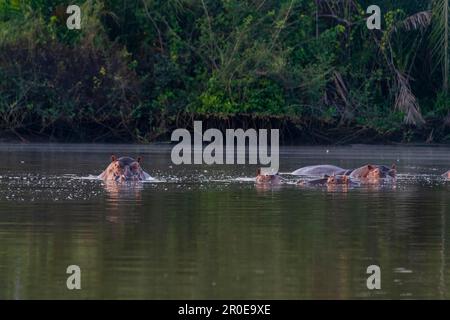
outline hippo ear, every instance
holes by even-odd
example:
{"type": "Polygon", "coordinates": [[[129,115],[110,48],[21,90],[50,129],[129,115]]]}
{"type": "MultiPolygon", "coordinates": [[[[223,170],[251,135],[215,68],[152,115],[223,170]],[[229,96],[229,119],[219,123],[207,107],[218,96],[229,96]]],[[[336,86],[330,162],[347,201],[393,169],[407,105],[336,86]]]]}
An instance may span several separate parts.
{"type": "Polygon", "coordinates": [[[117,160],[116,156],[115,155],[111,155],[111,161],[114,162],[117,160]]]}
{"type": "Polygon", "coordinates": [[[140,156],[138,156],[137,161],[139,164],[141,163],[142,159],[142,157],[140,156]]]}
{"type": "Polygon", "coordinates": [[[392,170],[396,170],[396,164],[394,164],[396,163],[392,164],[391,168],[392,170]]]}
{"type": "Polygon", "coordinates": [[[257,173],[255,174],[260,175],[261,173],[261,168],[258,168],[257,171],[257,173]]]}
{"type": "Polygon", "coordinates": [[[369,170],[373,170],[374,168],[374,166],[370,164],[368,165],[367,166],[367,167],[369,170]]]}

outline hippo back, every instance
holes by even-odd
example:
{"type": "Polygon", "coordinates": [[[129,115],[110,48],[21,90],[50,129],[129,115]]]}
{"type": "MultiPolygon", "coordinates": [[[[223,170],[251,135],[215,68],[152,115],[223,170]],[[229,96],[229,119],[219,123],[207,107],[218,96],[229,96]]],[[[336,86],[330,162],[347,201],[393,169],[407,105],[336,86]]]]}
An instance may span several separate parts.
{"type": "Polygon", "coordinates": [[[316,165],[314,166],[309,166],[301,168],[296,170],[291,173],[292,175],[303,176],[322,176],[329,175],[327,176],[336,175],[340,175],[345,174],[347,170],[333,165],[316,165]]]}
{"type": "Polygon", "coordinates": [[[304,186],[325,186],[327,185],[328,177],[326,177],[322,178],[313,180],[301,180],[297,182],[297,185],[304,186]]]}

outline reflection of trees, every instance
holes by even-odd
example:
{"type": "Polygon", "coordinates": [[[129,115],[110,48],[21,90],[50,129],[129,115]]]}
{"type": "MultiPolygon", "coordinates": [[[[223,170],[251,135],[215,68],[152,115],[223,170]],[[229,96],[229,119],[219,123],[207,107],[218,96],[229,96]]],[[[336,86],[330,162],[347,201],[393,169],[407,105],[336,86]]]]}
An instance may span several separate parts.
{"type": "Polygon", "coordinates": [[[305,189],[286,185],[282,190],[255,190],[254,185],[201,188],[171,185],[145,185],[136,189],[107,188],[103,200],[57,203],[37,206],[2,204],[0,220],[1,227],[0,258],[0,298],[22,297],[60,298],[65,297],[134,298],[347,298],[360,296],[399,297],[402,293],[413,292],[415,297],[446,297],[445,242],[445,227],[448,187],[401,186],[396,189],[367,187],[347,190],[305,189]],[[76,293],[65,290],[65,268],[70,264],[79,264],[82,269],[82,290],[76,293]],[[365,288],[366,269],[369,264],[379,264],[382,270],[382,292],[369,293],[365,288]],[[413,274],[400,274],[392,271],[397,268],[411,269],[413,274]]]}
{"type": "Polygon", "coordinates": [[[133,182],[119,183],[114,181],[104,182],[103,186],[107,193],[108,208],[107,213],[107,220],[114,223],[120,222],[124,219],[130,219],[130,210],[129,206],[134,205],[139,206],[142,199],[142,194],[143,184],[140,182],[133,182]],[[123,206],[123,202],[128,203],[128,206],[123,206]]]}

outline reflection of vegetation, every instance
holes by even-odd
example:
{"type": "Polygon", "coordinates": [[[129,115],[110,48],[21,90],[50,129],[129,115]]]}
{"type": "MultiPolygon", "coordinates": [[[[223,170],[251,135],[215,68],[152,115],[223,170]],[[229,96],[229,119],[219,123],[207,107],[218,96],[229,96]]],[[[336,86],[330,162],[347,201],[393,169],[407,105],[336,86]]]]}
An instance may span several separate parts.
{"type": "MultiPolygon", "coordinates": [[[[71,131],[71,138],[86,140],[95,135],[99,139],[117,138],[147,141],[163,135],[186,114],[211,115],[221,120],[242,114],[257,115],[264,118],[281,116],[292,121],[309,119],[334,126],[366,128],[382,134],[400,132],[402,126],[434,126],[433,136],[425,129],[427,137],[440,139],[446,135],[445,127],[436,128],[436,118],[448,116],[449,37],[448,0],[423,0],[377,1],[383,11],[383,31],[368,31],[365,24],[365,8],[374,1],[327,1],[293,0],[273,1],[210,0],[194,1],[181,0],[97,1],[74,1],[83,7],[82,31],[69,31],[65,26],[65,7],[55,0],[34,0],[24,1],[0,0],[0,129],[19,135],[39,132],[61,138],[71,131]]],[[[410,139],[408,131],[402,139],[410,139]]]]}
{"type": "Polygon", "coordinates": [[[80,204],[72,202],[34,205],[2,203],[1,226],[0,233],[2,240],[0,244],[0,298],[256,298],[333,298],[368,297],[401,298],[400,294],[413,293],[412,298],[448,297],[446,282],[448,271],[440,269],[446,258],[441,244],[448,236],[440,233],[441,215],[448,215],[446,199],[447,188],[411,188],[400,193],[392,190],[376,191],[360,189],[347,193],[304,190],[289,186],[280,192],[254,190],[253,186],[184,191],[162,185],[161,190],[145,187],[138,200],[109,198],[80,204]],[[82,290],[77,293],[65,289],[65,269],[68,264],[78,264],[82,269],[82,290]],[[367,292],[365,268],[371,264],[379,264],[382,269],[382,292],[367,292]],[[397,268],[411,269],[413,274],[394,273],[397,268]],[[425,200],[419,204],[416,199],[425,200]]]}

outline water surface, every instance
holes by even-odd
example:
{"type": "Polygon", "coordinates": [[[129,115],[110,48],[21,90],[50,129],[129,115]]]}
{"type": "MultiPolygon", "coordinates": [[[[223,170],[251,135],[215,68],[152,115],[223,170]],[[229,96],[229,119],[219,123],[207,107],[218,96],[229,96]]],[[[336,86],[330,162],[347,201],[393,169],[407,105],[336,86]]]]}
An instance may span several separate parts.
{"type": "Polygon", "coordinates": [[[0,148],[0,293],[0,299],[95,299],[251,299],[446,298],[450,296],[449,249],[450,213],[450,185],[438,176],[450,168],[450,147],[367,146],[325,147],[281,147],[280,171],[286,173],[306,165],[326,163],[349,168],[371,163],[390,165],[396,163],[400,176],[395,186],[343,188],[302,188],[292,184],[276,188],[256,188],[253,181],[256,166],[176,166],[171,163],[169,146],[38,144],[24,145],[2,144],[0,148]],[[112,153],[118,155],[143,156],[146,169],[158,182],[122,186],[108,185],[88,177],[99,174],[106,166],[112,153]],[[74,263],[82,269],[82,290],[69,291],[66,287],[66,268],[74,263]],[[382,290],[369,291],[366,286],[366,267],[379,264],[382,274],[382,290]]]}

